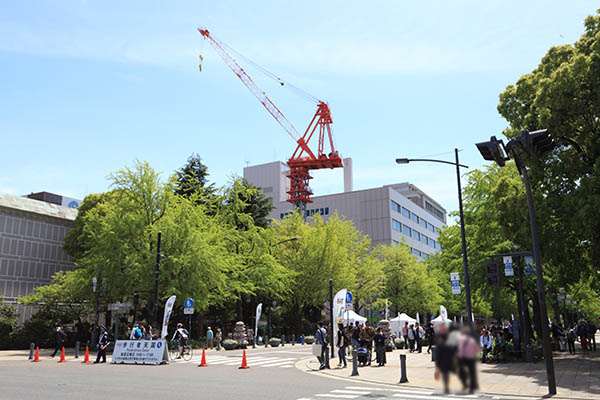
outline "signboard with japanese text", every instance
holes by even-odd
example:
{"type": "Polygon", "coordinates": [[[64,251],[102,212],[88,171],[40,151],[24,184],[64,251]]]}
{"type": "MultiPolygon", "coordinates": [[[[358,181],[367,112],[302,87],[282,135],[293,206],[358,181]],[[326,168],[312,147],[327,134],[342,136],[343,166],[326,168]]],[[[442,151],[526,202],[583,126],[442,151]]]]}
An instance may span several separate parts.
{"type": "Polygon", "coordinates": [[[533,275],[534,273],[533,264],[534,266],[534,261],[532,256],[525,256],[524,258],[524,262],[525,266],[524,271],[525,275],[533,275]]]}
{"type": "Polygon", "coordinates": [[[112,363],[125,363],[148,364],[157,364],[168,363],[168,354],[166,340],[117,340],[114,349],[112,357],[112,363]]]}
{"type": "Polygon", "coordinates": [[[503,260],[505,271],[505,276],[514,276],[514,271],[513,267],[512,258],[511,256],[505,256],[504,255],[503,260]]]}
{"type": "Polygon", "coordinates": [[[461,294],[460,280],[460,276],[458,272],[453,272],[455,273],[450,273],[450,277],[451,283],[452,294],[461,294]]]}
{"type": "Polygon", "coordinates": [[[184,308],[184,315],[192,315],[194,312],[194,308],[184,308]]]}

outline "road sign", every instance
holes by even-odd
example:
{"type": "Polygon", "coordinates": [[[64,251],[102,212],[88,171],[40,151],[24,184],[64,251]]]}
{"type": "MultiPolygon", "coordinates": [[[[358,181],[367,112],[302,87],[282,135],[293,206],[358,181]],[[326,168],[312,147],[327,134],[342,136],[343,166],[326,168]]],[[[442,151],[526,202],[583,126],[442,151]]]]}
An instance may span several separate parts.
{"type": "Polygon", "coordinates": [[[188,307],[184,308],[184,315],[190,315],[194,313],[194,309],[192,308],[186,308],[188,307]]]}
{"type": "Polygon", "coordinates": [[[514,271],[513,267],[512,258],[511,256],[504,256],[503,259],[505,270],[505,276],[514,276],[514,271]]]}
{"type": "Polygon", "coordinates": [[[525,266],[524,271],[526,275],[532,275],[534,274],[533,263],[534,265],[533,257],[531,256],[525,256],[524,259],[525,266]]]}
{"type": "Polygon", "coordinates": [[[352,302],[352,294],[348,291],[347,290],[345,302],[348,304],[352,302]]]}
{"type": "Polygon", "coordinates": [[[97,286],[97,279],[98,278],[94,277],[92,279],[92,284],[93,292],[96,292],[97,286]]]}
{"type": "Polygon", "coordinates": [[[132,306],[131,303],[127,302],[128,303],[114,303],[108,304],[108,310],[111,311],[126,312],[130,310],[132,306]]]}
{"type": "Polygon", "coordinates": [[[193,299],[189,298],[187,298],[184,302],[184,307],[187,308],[192,308],[194,307],[194,303],[193,299]]]}
{"type": "Polygon", "coordinates": [[[460,276],[458,272],[453,272],[455,273],[450,273],[451,285],[452,290],[452,294],[459,294],[461,293],[460,280],[460,276]]]}

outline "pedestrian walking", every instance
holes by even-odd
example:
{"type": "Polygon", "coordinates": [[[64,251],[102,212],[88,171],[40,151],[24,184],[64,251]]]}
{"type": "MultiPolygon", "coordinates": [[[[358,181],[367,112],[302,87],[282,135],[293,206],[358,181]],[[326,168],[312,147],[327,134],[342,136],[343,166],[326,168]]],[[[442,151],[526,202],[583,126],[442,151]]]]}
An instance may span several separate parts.
{"type": "Polygon", "coordinates": [[[422,328],[418,322],[417,322],[415,326],[415,331],[416,351],[419,353],[423,352],[422,351],[422,344],[424,333],[425,333],[423,328],[422,328]]]}
{"type": "Polygon", "coordinates": [[[415,333],[413,325],[412,324],[408,326],[408,328],[407,335],[409,347],[409,351],[411,354],[414,350],[415,346],[415,333]]]}
{"type": "Polygon", "coordinates": [[[454,369],[455,361],[455,348],[447,343],[447,337],[445,331],[437,335],[437,342],[434,350],[435,352],[435,364],[436,368],[434,377],[437,381],[441,376],[443,383],[445,393],[449,393],[449,379],[450,373],[454,369]]]}
{"type": "Polygon", "coordinates": [[[321,370],[327,367],[326,363],[327,347],[327,331],[323,326],[323,322],[319,321],[317,325],[317,329],[315,335],[315,344],[321,345],[320,356],[317,356],[320,365],[319,369],[321,370]]]}
{"type": "Polygon", "coordinates": [[[425,333],[426,338],[428,341],[428,346],[427,353],[430,354],[431,350],[435,343],[435,329],[434,329],[432,324],[430,322],[427,326],[425,333]]]}
{"type": "Polygon", "coordinates": [[[144,338],[144,337],[138,323],[134,323],[132,329],[130,333],[130,340],[140,340],[144,338]]]}
{"type": "Polygon", "coordinates": [[[408,334],[409,326],[408,322],[405,322],[405,326],[403,327],[402,328],[402,335],[404,339],[405,344],[408,344],[408,334]]]}
{"type": "Polygon", "coordinates": [[[211,328],[210,326],[209,326],[206,333],[207,344],[207,348],[212,349],[213,347],[214,333],[211,328]]]}
{"type": "Polygon", "coordinates": [[[222,337],[222,333],[220,328],[217,328],[216,335],[215,334],[216,340],[216,349],[218,352],[221,348],[222,337]]]}
{"type": "Polygon", "coordinates": [[[153,328],[149,323],[146,328],[146,334],[145,339],[148,340],[152,340],[154,339],[153,328]]]}
{"type": "Polygon", "coordinates": [[[469,327],[465,326],[462,330],[462,335],[459,340],[458,353],[459,377],[463,386],[463,390],[468,390],[469,394],[473,394],[478,387],[476,372],[476,366],[475,361],[479,348],[474,338],[471,336],[469,327]]]}
{"type": "Polygon", "coordinates": [[[573,324],[571,324],[568,329],[567,338],[568,347],[570,355],[571,354],[575,354],[575,342],[577,338],[576,326],[573,326],[573,324]]]}
{"type": "Polygon", "coordinates": [[[347,367],[346,354],[346,350],[349,344],[349,339],[345,329],[341,322],[338,326],[338,333],[337,340],[338,352],[339,360],[338,367],[345,368],[347,367]]]}
{"type": "Polygon", "coordinates": [[[596,349],[595,334],[597,330],[596,325],[592,324],[590,320],[587,320],[585,327],[586,335],[588,344],[588,348],[591,352],[593,350],[595,351],[596,349]]]}
{"type": "Polygon", "coordinates": [[[61,352],[63,348],[64,348],[67,335],[64,331],[62,326],[58,325],[56,327],[56,346],[54,351],[52,355],[51,354],[52,359],[60,349],[61,352]]]}
{"type": "Polygon", "coordinates": [[[382,328],[378,328],[374,340],[376,356],[376,361],[379,366],[383,366],[386,364],[386,360],[385,341],[386,340],[385,336],[382,332],[382,328]]]}
{"type": "Polygon", "coordinates": [[[367,340],[368,358],[368,364],[370,367],[372,358],[373,341],[375,337],[376,333],[375,329],[372,327],[369,321],[367,321],[365,325],[365,339],[367,340]]]}
{"type": "Polygon", "coordinates": [[[98,341],[98,349],[97,358],[94,364],[101,363],[106,363],[106,350],[110,343],[107,331],[105,326],[100,326],[100,335],[98,341]]]}
{"type": "Polygon", "coordinates": [[[359,322],[358,321],[352,330],[351,337],[351,342],[353,347],[357,349],[360,347],[360,337],[362,329],[361,328],[361,323],[359,322]]]}

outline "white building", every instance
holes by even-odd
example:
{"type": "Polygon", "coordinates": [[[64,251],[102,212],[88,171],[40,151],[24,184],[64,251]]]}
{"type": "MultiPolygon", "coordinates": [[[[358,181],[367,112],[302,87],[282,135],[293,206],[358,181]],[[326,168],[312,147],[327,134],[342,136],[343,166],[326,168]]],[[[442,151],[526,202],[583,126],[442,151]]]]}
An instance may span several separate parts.
{"type": "MultiPolygon", "coordinates": [[[[319,213],[326,220],[336,212],[353,221],[357,229],[370,236],[373,245],[399,243],[404,240],[411,248],[414,255],[423,259],[441,249],[438,240],[438,231],[446,222],[446,211],[441,205],[415,186],[409,183],[394,184],[376,188],[352,191],[352,159],[344,159],[344,193],[312,197],[313,203],[307,204],[306,217],[319,213]]],[[[261,188],[265,195],[271,197],[275,208],[268,217],[275,219],[281,219],[294,210],[293,204],[287,202],[289,183],[286,175],[288,168],[286,164],[278,161],[260,165],[245,167],[243,174],[247,181],[261,188]]]]}

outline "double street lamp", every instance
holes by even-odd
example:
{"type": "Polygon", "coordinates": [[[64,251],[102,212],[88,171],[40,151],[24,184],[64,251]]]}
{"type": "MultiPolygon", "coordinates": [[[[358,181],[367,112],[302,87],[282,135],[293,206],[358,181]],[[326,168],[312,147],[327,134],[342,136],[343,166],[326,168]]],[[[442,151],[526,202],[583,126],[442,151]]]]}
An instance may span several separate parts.
{"type": "Polygon", "coordinates": [[[402,164],[407,164],[410,162],[434,162],[452,165],[456,166],[456,171],[458,191],[460,222],[461,229],[462,251],[464,274],[465,289],[467,312],[468,322],[470,325],[473,320],[471,300],[470,287],[467,252],[467,248],[465,234],[465,227],[463,209],[461,184],[460,175],[460,167],[464,168],[468,168],[468,166],[459,163],[458,149],[455,149],[455,162],[445,161],[446,160],[426,159],[419,159],[397,158],[395,163],[402,164]]]}
{"type": "Polygon", "coordinates": [[[556,384],[550,339],[549,335],[548,316],[546,302],[546,297],[543,277],[541,256],[533,198],[527,171],[522,155],[523,150],[532,157],[538,159],[545,153],[552,150],[555,145],[552,138],[547,130],[542,130],[531,132],[524,130],[521,135],[509,141],[505,146],[502,140],[492,136],[489,141],[475,144],[485,160],[495,161],[502,168],[510,158],[509,153],[514,158],[516,166],[522,178],[526,191],[529,213],[533,246],[533,254],[535,259],[539,301],[540,305],[540,315],[543,340],[543,351],[546,364],[549,394],[556,395],[556,384]]]}

